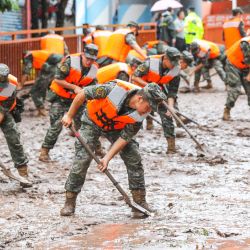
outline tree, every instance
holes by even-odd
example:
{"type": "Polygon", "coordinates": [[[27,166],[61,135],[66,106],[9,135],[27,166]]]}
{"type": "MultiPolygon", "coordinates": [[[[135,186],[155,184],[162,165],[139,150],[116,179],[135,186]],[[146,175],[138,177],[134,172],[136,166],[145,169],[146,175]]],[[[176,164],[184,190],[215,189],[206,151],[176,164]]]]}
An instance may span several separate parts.
{"type": "Polygon", "coordinates": [[[18,0],[0,0],[0,10],[1,12],[10,11],[14,11],[19,10],[18,0]]]}

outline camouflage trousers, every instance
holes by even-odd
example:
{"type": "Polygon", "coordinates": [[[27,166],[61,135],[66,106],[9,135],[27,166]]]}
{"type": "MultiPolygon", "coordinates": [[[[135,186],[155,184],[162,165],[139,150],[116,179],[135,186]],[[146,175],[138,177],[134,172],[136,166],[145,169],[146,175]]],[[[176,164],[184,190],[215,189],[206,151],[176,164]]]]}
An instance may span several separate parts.
{"type": "Polygon", "coordinates": [[[48,64],[45,63],[42,68],[30,92],[32,99],[37,109],[38,108],[44,108],[44,103],[46,96],[47,90],[52,80],[53,80],[56,68],[56,65],[52,65],[48,64]]]}
{"type": "Polygon", "coordinates": [[[20,134],[17,128],[17,126],[14,120],[12,115],[9,113],[5,113],[4,119],[2,123],[0,125],[1,130],[2,130],[7,142],[10,153],[15,166],[17,168],[20,166],[26,165],[28,163],[28,159],[25,153],[22,145],[20,139],[20,134]]]}
{"type": "Polygon", "coordinates": [[[198,71],[195,73],[195,77],[194,79],[195,83],[199,83],[200,81],[201,75],[203,75],[205,81],[211,81],[211,76],[210,78],[209,70],[212,68],[214,68],[223,82],[225,82],[226,78],[226,74],[223,68],[223,66],[220,60],[218,59],[213,59],[209,60],[208,64],[203,67],[198,71]]]}
{"type": "Polygon", "coordinates": [[[226,104],[225,106],[230,109],[234,106],[237,99],[241,93],[241,87],[242,85],[245,90],[248,98],[248,104],[250,107],[250,82],[247,82],[245,79],[248,73],[249,68],[245,71],[242,71],[238,69],[228,62],[227,61],[225,69],[227,77],[226,78],[226,82],[228,86],[227,91],[227,97],[226,104]]]}
{"type": "MultiPolygon", "coordinates": [[[[50,116],[50,126],[47,132],[43,142],[42,147],[45,148],[52,149],[54,146],[62,130],[63,124],[62,126],[61,120],[66,112],[68,111],[70,106],[72,102],[72,100],[65,99],[57,97],[56,95],[55,100],[52,101],[49,114],[50,116]]],[[[81,125],[81,118],[84,107],[83,105],[83,107],[79,109],[74,119],[74,123],[75,127],[78,131],[81,125]]]]}
{"type": "MultiPolygon", "coordinates": [[[[125,164],[127,169],[129,186],[130,190],[145,189],[144,172],[139,151],[139,145],[135,140],[131,140],[126,146],[120,153],[120,155],[125,164]]],[[[66,191],[75,192],[79,193],[85,181],[86,175],[91,162],[92,158],[81,144],[76,140],[75,147],[75,159],[71,170],[66,182],[65,187],[66,191]]],[[[85,139],[92,150],[94,150],[96,142],[101,135],[105,137],[112,143],[113,143],[119,138],[120,132],[116,131],[106,133],[102,133],[101,129],[100,129],[94,125],[91,125],[84,120],[81,127],[80,132],[81,136],[85,139]]]]}

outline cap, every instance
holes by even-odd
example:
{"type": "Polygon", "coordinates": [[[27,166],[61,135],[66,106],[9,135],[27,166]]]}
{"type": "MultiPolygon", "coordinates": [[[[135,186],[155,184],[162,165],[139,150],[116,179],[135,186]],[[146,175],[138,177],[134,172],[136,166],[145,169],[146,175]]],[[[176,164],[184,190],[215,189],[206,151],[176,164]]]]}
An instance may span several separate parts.
{"type": "Polygon", "coordinates": [[[157,47],[157,54],[164,54],[165,52],[169,47],[166,43],[165,45],[165,42],[161,41],[157,44],[156,49],[157,47]]]}
{"type": "Polygon", "coordinates": [[[133,21],[129,21],[127,25],[127,27],[135,27],[139,29],[139,27],[138,23],[137,23],[133,21]]]}
{"type": "Polygon", "coordinates": [[[0,63],[0,81],[1,83],[5,83],[8,82],[8,78],[9,72],[10,74],[9,68],[6,64],[0,63]]]}
{"type": "Polygon", "coordinates": [[[193,64],[194,57],[193,56],[190,52],[183,50],[185,51],[183,51],[181,56],[184,61],[189,65],[187,66],[192,66],[193,64]]]}
{"type": "Polygon", "coordinates": [[[172,65],[173,64],[174,66],[178,65],[180,57],[181,57],[181,54],[178,49],[177,49],[173,47],[168,47],[165,52],[165,54],[170,60],[172,65]]]}
{"type": "Polygon", "coordinates": [[[198,53],[199,49],[199,44],[198,43],[194,41],[194,43],[193,41],[190,45],[190,49],[192,53],[193,54],[194,54],[198,53]]]}
{"type": "Polygon", "coordinates": [[[105,30],[105,27],[102,25],[97,25],[96,28],[96,30],[105,30]]]}
{"type": "Polygon", "coordinates": [[[95,46],[97,45],[90,43],[92,44],[87,44],[84,48],[84,53],[86,57],[87,58],[95,60],[97,59],[98,50],[98,46],[95,46]]]}
{"type": "Polygon", "coordinates": [[[163,93],[159,85],[155,83],[148,83],[143,89],[143,90],[146,95],[151,107],[154,111],[156,111],[158,110],[158,106],[163,100],[167,100],[167,96],[163,93]]]}
{"type": "Polygon", "coordinates": [[[237,7],[236,8],[232,10],[233,17],[234,16],[236,16],[238,14],[242,14],[245,12],[241,9],[243,8],[237,7]]]}

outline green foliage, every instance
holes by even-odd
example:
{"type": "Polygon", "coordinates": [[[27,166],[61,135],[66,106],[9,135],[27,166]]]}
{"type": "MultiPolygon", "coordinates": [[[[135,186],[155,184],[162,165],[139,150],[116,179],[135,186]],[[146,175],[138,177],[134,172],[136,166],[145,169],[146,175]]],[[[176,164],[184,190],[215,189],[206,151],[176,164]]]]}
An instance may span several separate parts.
{"type": "Polygon", "coordinates": [[[19,10],[18,0],[0,0],[0,12],[10,11],[14,11],[19,10]]]}

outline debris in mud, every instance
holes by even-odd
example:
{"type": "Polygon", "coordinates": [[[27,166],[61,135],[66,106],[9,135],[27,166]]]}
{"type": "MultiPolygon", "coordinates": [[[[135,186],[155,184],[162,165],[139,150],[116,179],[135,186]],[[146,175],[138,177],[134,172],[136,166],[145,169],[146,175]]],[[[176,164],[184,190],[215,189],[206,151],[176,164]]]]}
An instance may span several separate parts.
{"type": "Polygon", "coordinates": [[[217,234],[218,235],[221,237],[226,238],[234,236],[237,236],[241,234],[237,233],[234,233],[222,232],[217,229],[215,229],[215,231],[217,234]]]}
{"type": "Polygon", "coordinates": [[[241,128],[243,129],[238,129],[239,132],[237,134],[238,137],[250,137],[250,129],[248,128],[241,128]]]}
{"type": "Polygon", "coordinates": [[[219,165],[220,164],[224,164],[228,162],[228,161],[221,156],[215,156],[213,157],[203,157],[198,159],[198,162],[205,162],[209,164],[211,166],[219,165]]]}

